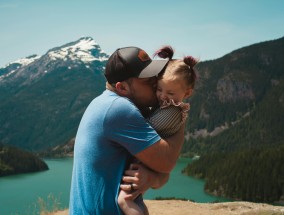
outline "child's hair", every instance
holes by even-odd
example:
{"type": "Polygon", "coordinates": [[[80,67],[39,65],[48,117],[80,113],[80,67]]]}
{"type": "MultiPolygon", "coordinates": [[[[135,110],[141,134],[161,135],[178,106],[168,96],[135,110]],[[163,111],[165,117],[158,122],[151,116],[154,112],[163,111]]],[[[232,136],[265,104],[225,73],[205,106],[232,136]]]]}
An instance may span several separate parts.
{"type": "Polygon", "coordinates": [[[160,57],[166,59],[164,58],[169,58],[170,60],[165,70],[162,74],[160,74],[158,78],[167,77],[165,78],[176,79],[183,79],[187,85],[193,89],[195,84],[196,78],[196,73],[194,67],[198,62],[199,61],[191,56],[186,56],[181,60],[176,59],[172,59],[174,52],[173,48],[170,46],[165,46],[155,52],[154,57],[158,55],[160,57]]]}

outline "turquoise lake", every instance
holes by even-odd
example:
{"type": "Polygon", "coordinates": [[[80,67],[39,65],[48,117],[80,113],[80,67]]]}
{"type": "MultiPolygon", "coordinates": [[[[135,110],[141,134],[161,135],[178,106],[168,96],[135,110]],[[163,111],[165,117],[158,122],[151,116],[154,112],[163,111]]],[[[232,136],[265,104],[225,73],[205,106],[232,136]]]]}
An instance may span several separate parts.
{"type": "MultiPolygon", "coordinates": [[[[49,167],[49,171],[34,173],[3,177],[0,178],[0,215],[20,214],[18,215],[26,214],[38,214],[39,208],[39,197],[47,204],[53,205],[53,202],[60,202],[59,208],[63,209],[68,208],[73,158],[67,159],[55,159],[45,160],[49,167]]],[[[218,201],[223,202],[229,200],[209,195],[203,191],[204,181],[181,174],[181,170],[192,160],[184,158],[181,158],[172,172],[169,182],[165,186],[160,189],[147,191],[144,196],[144,199],[153,199],[157,197],[167,197],[184,198],[203,203],[218,201]]]]}

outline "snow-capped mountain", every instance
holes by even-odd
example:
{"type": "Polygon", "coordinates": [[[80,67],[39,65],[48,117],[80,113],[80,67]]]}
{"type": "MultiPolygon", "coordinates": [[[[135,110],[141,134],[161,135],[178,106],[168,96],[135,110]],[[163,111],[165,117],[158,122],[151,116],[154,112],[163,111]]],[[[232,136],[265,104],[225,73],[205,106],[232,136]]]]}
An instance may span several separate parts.
{"type": "Polygon", "coordinates": [[[105,52],[101,50],[100,46],[91,38],[89,37],[84,37],[79,40],[75,42],[70,43],[58,48],[54,48],[48,51],[47,55],[53,60],[61,59],[65,61],[68,60],[73,60],[71,61],[79,60],[85,63],[88,63],[94,61],[104,61],[108,59],[108,57],[105,52]]]}
{"type": "Polygon", "coordinates": [[[64,143],[66,141],[75,134],[81,117],[88,103],[105,89],[105,78],[103,74],[105,66],[108,56],[92,38],[88,37],[83,37],[76,41],[51,49],[45,54],[41,56],[33,55],[29,57],[21,59],[9,64],[5,67],[0,69],[0,122],[1,126],[0,133],[0,142],[18,146],[22,148],[33,150],[38,150],[64,143]]]}
{"type": "Polygon", "coordinates": [[[33,55],[29,57],[20,59],[12,63],[10,63],[5,67],[0,69],[0,82],[4,83],[7,82],[11,82],[21,79],[21,86],[26,85],[33,82],[47,73],[55,70],[60,67],[65,68],[69,70],[73,68],[78,68],[82,65],[91,70],[92,65],[98,63],[105,63],[109,57],[91,37],[83,37],[78,40],[74,42],[69,43],[62,46],[51,49],[45,54],[42,56],[33,55]]]}

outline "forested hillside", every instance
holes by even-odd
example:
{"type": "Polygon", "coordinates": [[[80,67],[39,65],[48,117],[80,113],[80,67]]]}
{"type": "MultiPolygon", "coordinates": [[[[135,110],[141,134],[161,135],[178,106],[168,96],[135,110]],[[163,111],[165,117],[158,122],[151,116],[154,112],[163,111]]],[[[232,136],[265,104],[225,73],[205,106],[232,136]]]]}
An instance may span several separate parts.
{"type": "Polygon", "coordinates": [[[51,49],[44,55],[36,57],[32,62],[30,58],[29,64],[10,64],[5,68],[0,68],[3,74],[0,78],[0,122],[1,126],[0,133],[0,141],[6,144],[13,145],[31,151],[38,151],[63,144],[75,136],[80,120],[87,106],[93,98],[100,94],[105,88],[105,79],[103,75],[104,66],[108,57],[95,42],[92,38],[82,38],[78,40],[59,47],[51,49]]]}
{"type": "Polygon", "coordinates": [[[241,150],[236,152],[226,153],[210,153],[202,157],[202,159],[195,161],[184,169],[184,173],[201,178],[206,179],[205,191],[206,191],[215,195],[223,196],[239,200],[258,202],[265,202],[272,203],[281,201],[284,202],[284,141],[282,141],[282,145],[277,147],[269,147],[247,150],[241,150]]]}
{"type": "Polygon", "coordinates": [[[284,68],[283,64],[284,54],[284,39],[282,39],[257,44],[237,50],[216,61],[202,63],[199,68],[201,76],[199,88],[195,91],[197,96],[193,98],[191,107],[197,109],[191,112],[191,120],[188,125],[191,131],[183,148],[183,153],[192,155],[196,154],[201,155],[200,159],[189,165],[184,171],[187,174],[206,179],[206,191],[215,195],[241,200],[259,202],[284,202],[284,131],[284,68]],[[197,124],[197,128],[192,127],[190,123],[197,124]]]}
{"type": "MultiPolygon", "coordinates": [[[[188,123],[189,131],[194,134],[199,130],[204,129],[209,133],[213,131],[217,127],[232,123],[240,119],[247,114],[263,100],[265,95],[283,78],[284,68],[283,60],[284,58],[284,37],[277,40],[264,42],[245,47],[232,52],[219,59],[209,61],[201,62],[197,65],[198,73],[198,78],[195,91],[191,101],[191,113],[188,123]]],[[[275,107],[271,106],[272,111],[275,107]]]]}
{"type": "Polygon", "coordinates": [[[266,145],[272,147],[283,144],[284,134],[283,130],[284,126],[284,79],[279,79],[270,90],[266,92],[261,101],[259,101],[258,105],[254,105],[249,109],[247,114],[245,117],[241,117],[229,125],[230,128],[215,136],[209,136],[205,138],[190,138],[187,142],[183,150],[184,153],[189,151],[201,155],[211,152],[228,152],[243,149],[248,149],[266,145]]]}
{"type": "Polygon", "coordinates": [[[48,170],[48,167],[46,163],[42,160],[33,154],[29,152],[18,149],[14,147],[6,146],[0,143],[0,176],[4,176],[9,175],[23,173],[35,172],[39,171],[48,170]]]}

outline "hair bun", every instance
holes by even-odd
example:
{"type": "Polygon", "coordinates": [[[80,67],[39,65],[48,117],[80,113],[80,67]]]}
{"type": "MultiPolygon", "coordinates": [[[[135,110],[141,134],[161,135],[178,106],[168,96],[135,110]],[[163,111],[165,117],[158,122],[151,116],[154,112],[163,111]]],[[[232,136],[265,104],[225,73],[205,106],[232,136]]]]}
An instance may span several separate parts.
{"type": "Polygon", "coordinates": [[[188,65],[191,69],[192,68],[198,63],[198,60],[191,56],[187,56],[185,57],[184,58],[184,63],[188,65]]]}
{"type": "Polygon", "coordinates": [[[173,56],[174,52],[173,48],[170,46],[165,46],[155,52],[154,57],[158,55],[161,58],[166,59],[164,58],[169,58],[171,60],[173,56]]]}

